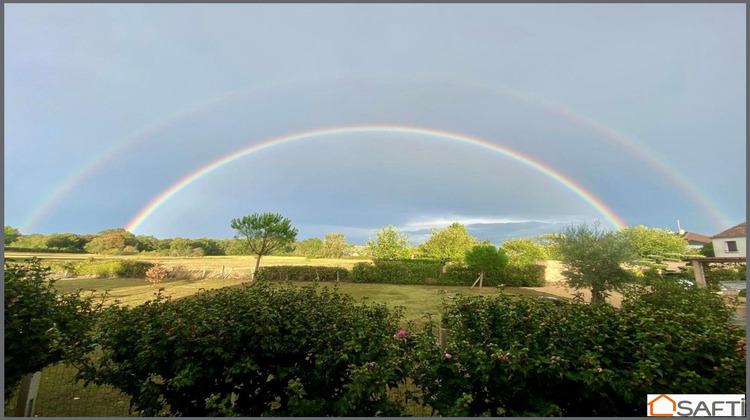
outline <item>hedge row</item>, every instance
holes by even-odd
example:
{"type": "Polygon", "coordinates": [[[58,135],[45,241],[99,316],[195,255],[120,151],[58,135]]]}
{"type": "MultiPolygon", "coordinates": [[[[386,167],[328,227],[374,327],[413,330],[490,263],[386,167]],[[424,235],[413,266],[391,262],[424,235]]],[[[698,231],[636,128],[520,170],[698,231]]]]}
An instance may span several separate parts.
{"type": "Polygon", "coordinates": [[[350,274],[349,270],[339,267],[317,266],[268,266],[259,268],[256,279],[260,281],[320,281],[325,282],[349,280],[350,274]]]}
{"type": "Polygon", "coordinates": [[[195,417],[218,416],[394,416],[400,413],[400,406],[388,397],[388,390],[402,382],[406,365],[401,341],[396,338],[401,312],[378,303],[357,303],[351,296],[323,288],[260,283],[257,287],[224,288],[173,301],[161,297],[136,307],[112,307],[107,309],[94,337],[102,353],[92,358],[83,372],[84,378],[99,384],[109,384],[131,396],[131,403],[146,416],[186,416],[195,417]]]}
{"type": "Polygon", "coordinates": [[[734,309],[726,306],[721,297],[704,288],[688,289],[664,282],[626,295],[620,311],[608,305],[591,305],[562,301],[557,305],[502,294],[490,297],[458,296],[442,318],[442,327],[449,330],[445,348],[435,344],[436,323],[426,324],[427,331],[416,336],[414,368],[410,373],[410,377],[441,416],[475,417],[480,416],[641,416],[645,406],[644,395],[656,389],[663,393],[745,393],[745,330],[728,325],[734,309]]]}
{"type": "Polygon", "coordinates": [[[262,283],[256,287],[225,288],[173,301],[160,297],[134,308],[114,306],[106,309],[93,338],[100,350],[84,367],[83,379],[116,387],[130,396],[132,405],[146,416],[395,416],[403,413],[407,404],[428,405],[443,417],[510,416],[642,416],[646,393],[744,393],[746,367],[744,330],[728,325],[734,309],[726,307],[722,298],[703,288],[686,289],[665,284],[626,295],[620,311],[608,305],[592,305],[563,301],[556,305],[533,298],[502,294],[489,297],[460,295],[447,306],[440,325],[448,331],[443,344],[436,341],[438,323],[429,320],[424,331],[401,329],[401,313],[382,304],[361,304],[334,289],[262,283]],[[421,390],[396,397],[388,392],[408,379],[421,390]]]}
{"type": "MultiPolygon", "coordinates": [[[[414,263],[407,261],[375,261],[374,264],[368,263],[358,263],[353,267],[351,277],[354,282],[363,283],[408,284],[429,284],[459,286],[470,286],[477,280],[478,274],[475,270],[458,266],[448,266],[441,275],[440,270],[440,264],[436,262],[431,263],[414,263]]],[[[534,287],[545,286],[545,267],[533,265],[527,266],[508,266],[501,270],[486,273],[482,285],[491,286],[497,286],[503,284],[514,287],[534,287]]]]}
{"type": "Polygon", "coordinates": [[[23,247],[9,246],[5,246],[4,249],[7,252],[17,252],[40,253],[86,253],[88,252],[77,250],[64,249],[44,248],[35,248],[23,247]]]}
{"type": "Polygon", "coordinates": [[[129,260],[101,260],[89,259],[81,261],[53,262],[49,264],[53,273],[67,277],[89,276],[98,277],[117,277],[140,278],[145,278],[145,272],[155,264],[149,262],[129,260]]]}

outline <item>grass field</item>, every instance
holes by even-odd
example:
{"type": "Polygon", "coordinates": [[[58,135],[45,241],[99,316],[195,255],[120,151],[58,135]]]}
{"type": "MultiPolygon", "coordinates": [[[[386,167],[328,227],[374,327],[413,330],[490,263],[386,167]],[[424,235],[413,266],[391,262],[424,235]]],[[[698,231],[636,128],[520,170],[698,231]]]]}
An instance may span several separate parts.
{"type": "MultiPolygon", "coordinates": [[[[27,258],[36,257],[42,260],[57,261],[85,260],[91,258],[106,260],[134,260],[145,261],[162,264],[167,267],[181,265],[194,270],[220,270],[223,266],[225,269],[246,270],[255,267],[255,257],[247,255],[239,256],[174,257],[157,256],[145,254],[135,255],[113,255],[91,254],[28,252],[5,252],[5,258],[12,260],[22,260],[27,258]]],[[[336,266],[350,269],[357,263],[371,260],[362,258],[342,258],[334,259],[324,258],[314,259],[298,256],[264,256],[261,260],[261,266],[292,265],[303,265],[336,266]]]]}

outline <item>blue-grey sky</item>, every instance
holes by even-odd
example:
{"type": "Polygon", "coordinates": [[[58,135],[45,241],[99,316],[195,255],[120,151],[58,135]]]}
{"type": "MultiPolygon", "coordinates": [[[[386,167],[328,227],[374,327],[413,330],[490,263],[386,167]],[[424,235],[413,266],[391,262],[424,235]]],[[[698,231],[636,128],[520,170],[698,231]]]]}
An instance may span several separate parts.
{"type": "MultiPolygon", "coordinates": [[[[534,4],[54,4],[5,4],[5,224],[20,228],[22,233],[89,233],[128,225],[153,199],[196,170],[243,148],[301,132],[345,126],[400,126],[450,132],[518,153],[555,172],[587,192],[627,224],[676,229],[678,218],[685,230],[712,235],[746,219],[746,21],[745,4],[534,4]]],[[[501,153],[465,142],[406,132],[353,132],[305,139],[264,148],[214,170],[174,194],[139,224],[133,233],[163,237],[231,237],[230,219],[257,212],[277,212],[291,219],[302,239],[340,230],[353,243],[362,243],[380,227],[391,223],[421,240],[427,229],[459,220],[492,241],[558,231],[565,223],[608,219],[593,204],[538,169],[501,153]]]]}

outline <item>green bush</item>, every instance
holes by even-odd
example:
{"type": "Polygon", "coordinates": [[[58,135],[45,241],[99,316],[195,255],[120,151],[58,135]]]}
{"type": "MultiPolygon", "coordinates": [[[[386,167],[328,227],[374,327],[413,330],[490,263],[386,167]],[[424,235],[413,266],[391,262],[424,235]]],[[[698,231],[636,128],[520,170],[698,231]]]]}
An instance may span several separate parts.
{"type": "Polygon", "coordinates": [[[541,287],[546,284],[545,275],[546,267],[533,264],[535,265],[508,265],[500,274],[501,282],[507,286],[518,287],[541,287]]]}
{"type": "Polygon", "coordinates": [[[410,378],[421,388],[424,400],[442,416],[640,416],[644,409],[644,395],[654,392],[673,393],[745,393],[744,331],[728,324],[732,311],[711,291],[699,288],[685,289],[664,283],[649,289],[641,288],[627,292],[621,310],[605,305],[592,305],[563,301],[558,305],[533,299],[502,294],[495,297],[456,297],[444,316],[441,324],[449,330],[446,348],[435,344],[436,323],[427,323],[425,332],[417,334],[412,341],[410,378]]]}
{"type": "Polygon", "coordinates": [[[66,276],[66,277],[89,276],[101,278],[117,277],[140,278],[145,278],[145,272],[155,264],[143,261],[125,260],[96,260],[91,258],[84,261],[77,261],[55,262],[50,264],[53,273],[66,276]]]}
{"type": "Polygon", "coordinates": [[[740,297],[746,297],[746,289],[741,289],[738,295],[740,297]]]}
{"type": "Polygon", "coordinates": [[[349,280],[350,275],[349,270],[339,267],[317,266],[268,266],[260,268],[257,274],[256,279],[260,281],[320,281],[325,282],[349,280]]]}
{"type": "Polygon", "coordinates": [[[376,283],[376,271],[375,267],[372,263],[368,262],[362,262],[354,265],[351,272],[351,278],[353,282],[358,283],[376,283]]]}
{"type": "MultiPolygon", "coordinates": [[[[447,265],[441,275],[440,270],[440,262],[433,260],[412,260],[390,261],[377,260],[373,263],[359,263],[354,266],[351,273],[352,281],[360,283],[411,284],[430,284],[456,286],[471,286],[476,280],[479,274],[476,270],[458,265],[447,265]]],[[[519,287],[524,286],[543,286],[545,283],[544,279],[545,267],[534,265],[529,266],[508,266],[504,269],[487,272],[483,281],[484,286],[498,286],[502,284],[519,287]]]]}
{"type": "Polygon", "coordinates": [[[352,270],[352,281],[360,283],[408,284],[422,284],[431,283],[435,284],[439,283],[440,273],[440,263],[435,260],[414,260],[407,259],[398,261],[376,260],[374,264],[368,263],[359,263],[354,266],[352,270]]]}
{"type": "Polygon", "coordinates": [[[421,284],[412,274],[411,271],[407,265],[400,261],[392,261],[376,260],[374,264],[375,269],[376,283],[395,284],[421,284]]]}
{"type": "Polygon", "coordinates": [[[55,280],[49,279],[49,268],[41,266],[39,260],[33,259],[24,264],[5,264],[4,283],[4,303],[5,399],[7,400],[25,375],[36,372],[49,365],[63,360],[73,363],[87,351],[87,338],[89,330],[99,311],[100,305],[94,303],[91,297],[82,297],[80,292],[58,295],[54,287],[55,280]]]}
{"type": "Polygon", "coordinates": [[[82,376],[98,384],[111,384],[132,397],[132,404],[147,416],[166,414],[188,416],[236,415],[243,416],[350,416],[399,415],[400,409],[387,395],[388,389],[403,380],[406,361],[404,350],[405,340],[397,335],[401,313],[390,309],[384,304],[358,304],[352,297],[327,288],[261,283],[254,287],[228,288],[204,292],[176,301],[160,298],[133,308],[111,307],[106,311],[96,337],[102,353],[91,360],[82,376]]]}
{"type": "Polygon", "coordinates": [[[7,252],[21,252],[30,253],[28,252],[37,253],[87,253],[86,251],[80,250],[59,249],[45,248],[40,247],[38,248],[21,247],[13,246],[7,246],[3,249],[7,252]]]}

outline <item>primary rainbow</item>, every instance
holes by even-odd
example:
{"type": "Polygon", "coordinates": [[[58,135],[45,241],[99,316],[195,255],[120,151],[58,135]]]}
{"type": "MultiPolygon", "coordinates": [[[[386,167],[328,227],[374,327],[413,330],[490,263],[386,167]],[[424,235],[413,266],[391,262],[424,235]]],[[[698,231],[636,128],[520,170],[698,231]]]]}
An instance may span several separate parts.
{"type": "MultiPolygon", "coordinates": [[[[651,151],[596,121],[566,107],[532,95],[507,88],[471,80],[443,80],[420,77],[413,79],[405,79],[406,83],[430,83],[444,85],[454,85],[459,88],[472,87],[488,93],[497,94],[530,104],[545,111],[592,130],[608,141],[626,149],[646,162],[682,191],[711,218],[717,229],[733,224],[726,215],[709,199],[709,195],[699,189],[684,176],[660,159],[651,151]]],[[[313,81],[307,79],[288,82],[274,82],[258,85],[244,91],[231,91],[206,102],[199,103],[171,115],[164,120],[122,139],[114,144],[97,158],[75,169],[68,177],[64,177],[52,193],[45,196],[26,216],[20,223],[21,230],[25,232],[35,231],[36,225],[56,207],[68,193],[124,151],[168,128],[215,107],[248,97],[261,92],[281,88],[292,88],[297,85],[304,85],[313,81]]],[[[351,77],[352,82],[358,80],[351,77]]]]}
{"type": "Polygon", "coordinates": [[[222,157],[210,163],[191,173],[165,190],[157,196],[135,215],[126,226],[126,230],[133,232],[153,213],[168,200],[193,182],[219,168],[249,154],[275,146],[294,141],[338,134],[350,134],[372,132],[411,134],[430,136],[474,145],[498,152],[541,172],[558,182],[577,195],[593,207],[614,227],[619,229],[626,226],[622,219],[600,200],[584,188],[552,168],[508,148],[499,146],[477,138],[449,132],[415,127],[380,125],[363,125],[361,126],[352,126],[336,127],[309,131],[271,139],[267,141],[247,147],[222,157]]]}

